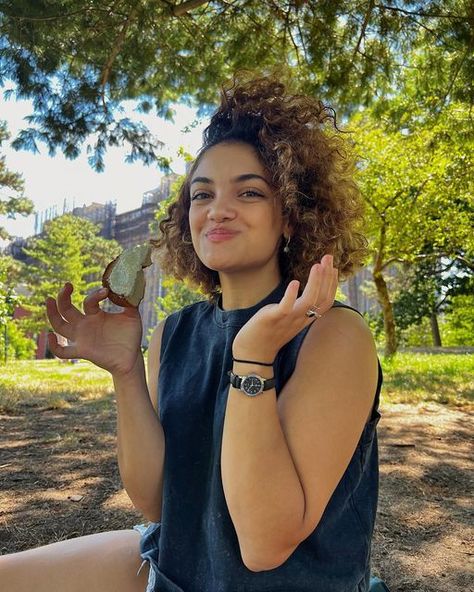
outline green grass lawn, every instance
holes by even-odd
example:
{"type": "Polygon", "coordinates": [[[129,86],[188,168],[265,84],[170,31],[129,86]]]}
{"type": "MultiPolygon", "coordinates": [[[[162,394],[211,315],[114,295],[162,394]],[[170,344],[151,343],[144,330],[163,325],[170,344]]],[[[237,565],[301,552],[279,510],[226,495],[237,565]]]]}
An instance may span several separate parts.
{"type": "Polygon", "coordinates": [[[381,362],[384,374],[384,386],[382,392],[382,402],[387,403],[407,403],[416,404],[429,401],[456,406],[466,406],[474,402],[474,355],[469,354],[398,353],[393,359],[381,358],[381,362]]]}
{"type": "Polygon", "coordinates": [[[0,411],[11,412],[25,406],[53,409],[67,408],[82,399],[100,399],[112,395],[113,391],[112,379],[109,373],[84,360],[80,360],[75,364],[54,359],[50,360],[11,361],[5,365],[0,365],[0,411]]]}
{"type": "MultiPolygon", "coordinates": [[[[74,364],[63,362],[59,360],[31,360],[29,361],[13,361],[5,365],[0,365],[0,412],[12,413],[26,406],[53,409],[66,408],[81,400],[112,398],[113,386],[111,375],[86,361],[80,361],[74,364]]],[[[386,405],[393,403],[409,403],[416,404],[429,401],[456,406],[466,406],[473,402],[474,355],[461,354],[441,354],[399,353],[392,359],[381,358],[384,375],[384,385],[382,393],[382,402],[386,405]]]]}

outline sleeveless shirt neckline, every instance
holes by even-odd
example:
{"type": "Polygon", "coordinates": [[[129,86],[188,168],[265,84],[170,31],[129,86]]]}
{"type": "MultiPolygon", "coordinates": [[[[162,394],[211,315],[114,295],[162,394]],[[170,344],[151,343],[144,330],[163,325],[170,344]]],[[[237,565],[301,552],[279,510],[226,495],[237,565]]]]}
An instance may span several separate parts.
{"type": "Polygon", "coordinates": [[[214,312],[213,317],[214,321],[219,327],[224,328],[231,326],[234,327],[241,327],[261,308],[267,304],[279,302],[283,296],[287,286],[287,282],[282,280],[274,290],[270,292],[267,296],[251,307],[239,309],[223,310],[221,306],[222,304],[222,296],[219,296],[219,300],[214,306],[214,312]]]}

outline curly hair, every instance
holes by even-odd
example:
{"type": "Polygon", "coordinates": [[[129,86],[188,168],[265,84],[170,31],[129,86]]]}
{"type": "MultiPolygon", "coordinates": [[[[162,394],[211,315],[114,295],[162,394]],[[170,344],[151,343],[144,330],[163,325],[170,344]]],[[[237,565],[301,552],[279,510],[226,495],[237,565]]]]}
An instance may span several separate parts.
{"type": "Polygon", "coordinates": [[[234,77],[232,84],[221,88],[221,103],[204,132],[202,148],[188,173],[175,201],[170,206],[166,216],[159,225],[161,236],[152,242],[159,251],[158,258],[164,272],[195,285],[213,301],[219,292],[219,275],[200,261],[192,245],[188,216],[190,207],[190,181],[201,159],[208,149],[223,142],[244,142],[254,148],[263,165],[270,174],[275,191],[291,229],[289,252],[285,254],[281,240],[279,255],[281,277],[286,280],[298,279],[304,289],[311,266],[326,253],[332,254],[342,280],[356,272],[367,255],[367,242],[361,231],[363,219],[363,208],[359,190],[353,178],[355,165],[349,143],[337,126],[335,110],[308,96],[289,93],[283,83],[273,77],[266,76],[249,80],[238,80],[234,77]]]}

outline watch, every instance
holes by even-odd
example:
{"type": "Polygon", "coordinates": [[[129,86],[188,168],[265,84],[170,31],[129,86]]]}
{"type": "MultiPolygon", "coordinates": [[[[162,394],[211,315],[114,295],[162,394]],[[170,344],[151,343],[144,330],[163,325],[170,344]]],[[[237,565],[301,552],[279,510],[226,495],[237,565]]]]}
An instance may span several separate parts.
{"type": "Polygon", "coordinates": [[[276,378],[266,379],[256,374],[252,374],[241,376],[237,375],[230,371],[229,370],[230,382],[234,388],[239,389],[245,394],[252,397],[257,395],[267,390],[273,389],[276,383],[276,378]]]}

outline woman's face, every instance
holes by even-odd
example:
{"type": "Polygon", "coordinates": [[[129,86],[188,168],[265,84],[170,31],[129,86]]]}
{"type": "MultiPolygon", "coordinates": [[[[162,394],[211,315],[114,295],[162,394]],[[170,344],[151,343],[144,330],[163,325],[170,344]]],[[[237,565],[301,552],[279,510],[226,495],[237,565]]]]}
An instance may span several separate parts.
{"type": "Polygon", "coordinates": [[[272,189],[270,176],[262,164],[252,146],[242,143],[221,143],[207,150],[201,159],[190,181],[190,200],[189,220],[193,246],[199,258],[206,267],[219,272],[226,273],[253,271],[261,271],[267,267],[273,269],[277,266],[278,249],[282,234],[286,228],[281,211],[281,206],[272,189]]]}

